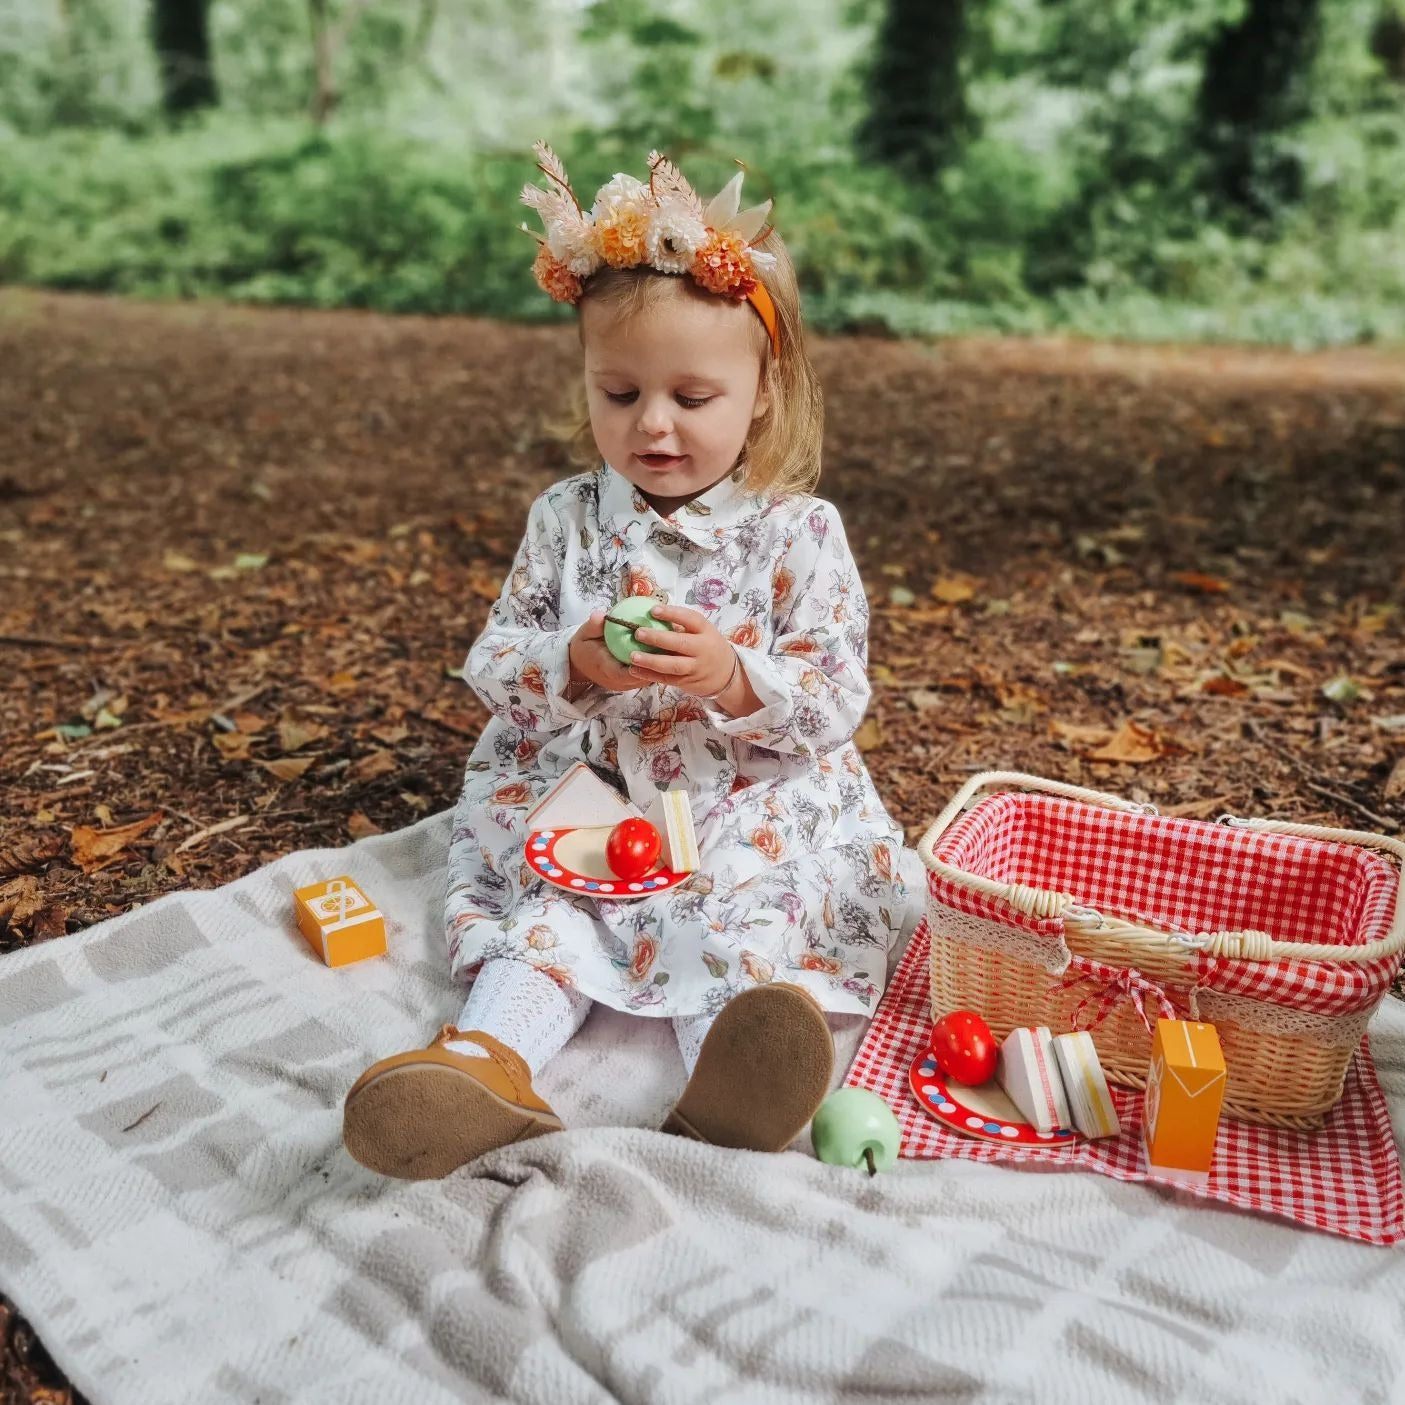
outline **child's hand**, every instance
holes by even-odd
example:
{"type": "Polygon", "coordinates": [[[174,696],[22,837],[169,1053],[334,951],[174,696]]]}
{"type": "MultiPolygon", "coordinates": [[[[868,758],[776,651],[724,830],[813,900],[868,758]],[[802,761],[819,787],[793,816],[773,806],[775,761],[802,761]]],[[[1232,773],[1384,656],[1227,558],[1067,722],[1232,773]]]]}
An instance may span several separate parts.
{"type": "Polygon", "coordinates": [[[572,684],[584,681],[611,692],[637,691],[643,685],[639,679],[633,676],[630,669],[615,658],[604,644],[605,611],[599,610],[592,613],[573,635],[568,648],[572,684]]]}
{"type": "Polygon", "coordinates": [[[635,639],[666,651],[658,654],[639,651],[634,654],[630,673],[640,683],[673,686],[700,698],[711,698],[728,688],[739,672],[738,657],[732,644],[700,613],[682,606],[669,604],[654,607],[652,613],[655,619],[677,625],[679,629],[643,628],[636,630],[635,639]]]}

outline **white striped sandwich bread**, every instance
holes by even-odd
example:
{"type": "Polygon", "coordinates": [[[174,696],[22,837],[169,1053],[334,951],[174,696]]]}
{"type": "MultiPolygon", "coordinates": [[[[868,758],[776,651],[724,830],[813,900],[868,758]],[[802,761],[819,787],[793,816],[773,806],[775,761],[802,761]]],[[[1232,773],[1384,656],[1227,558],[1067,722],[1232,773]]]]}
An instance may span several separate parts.
{"type": "Polygon", "coordinates": [[[667,868],[678,873],[691,873],[699,868],[699,854],[688,792],[682,788],[660,792],[644,815],[657,828],[662,840],[662,859],[667,868]]]}
{"type": "Polygon", "coordinates": [[[1120,1134],[1121,1127],[1091,1035],[1086,1030],[1056,1036],[1053,1040],[1054,1054],[1060,1070],[1074,1125],[1084,1137],[1095,1138],[1120,1134]]]}

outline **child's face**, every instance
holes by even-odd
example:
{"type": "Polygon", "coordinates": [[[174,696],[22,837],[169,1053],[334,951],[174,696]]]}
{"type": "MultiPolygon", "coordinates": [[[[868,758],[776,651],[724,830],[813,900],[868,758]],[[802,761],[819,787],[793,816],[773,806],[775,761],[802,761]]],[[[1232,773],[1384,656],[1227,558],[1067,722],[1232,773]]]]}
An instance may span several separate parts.
{"type": "Polygon", "coordinates": [[[678,295],[626,320],[586,301],[581,308],[587,395],[593,437],[604,460],[645,493],[656,510],[666,515],[722,479],[736,465],[753,419],[765,412],[768,402],[760,390],[761,365],[749,322],[756,314],[745,304],[678,295]]]}

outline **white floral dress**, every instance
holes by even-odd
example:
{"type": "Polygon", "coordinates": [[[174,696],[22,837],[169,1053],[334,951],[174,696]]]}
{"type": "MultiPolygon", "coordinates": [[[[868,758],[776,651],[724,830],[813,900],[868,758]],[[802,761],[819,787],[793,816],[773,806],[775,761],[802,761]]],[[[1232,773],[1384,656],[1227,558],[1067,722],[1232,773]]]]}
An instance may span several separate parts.
{"type": "Polygon", "coordinates": [[[664,519],[622,475],[606,466],[555,484],[535,500],[512,571],[465,665],[464,677],[493,715],[470,757],[452,828],[446,917],[452,969],[464,981],[486,960],[527,961],[564,985],[617,1009],[667,1018],[711,1014],[752,983],[776,980],[804,985],[828,1011],[870,1013],[883,986],[886,956],[905,906],[900,831],[886,812],[852,738],[867,707],[867,603],[836,509],[806,495],[767,499],[747,493],[735,474],[664,519]],[[562,891],[544,882],[525,862],[526,814],[572,764],[584,760],[642,810],[660,789],[686,786],[692,800],[702,867],[683,884],[653,897],[621,902],[562,891]],[[626,694],[593,689],[568,702],[568,640],[588,615],[627,594],[658,595],[703,613],[734,645],[762,707],[738,719],[676,688],[652,685],[626,694]]]}

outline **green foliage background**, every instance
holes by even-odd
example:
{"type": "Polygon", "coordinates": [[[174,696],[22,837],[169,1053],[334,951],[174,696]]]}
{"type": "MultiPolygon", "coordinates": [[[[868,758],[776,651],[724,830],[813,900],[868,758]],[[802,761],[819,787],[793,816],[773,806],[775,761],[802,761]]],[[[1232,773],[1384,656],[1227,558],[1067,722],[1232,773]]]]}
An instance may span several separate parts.
{"type": "Polygon", "coordinates": [[[873,0],[620,0],[379,0],[355,15],[335,62],[340,104],[320,128],[307,116],[315,79],[305,0],[215,0],[210,15],[220,107],[174,129],[163,120],[144,0],[0,0],[0,281],[126,293],[529,318],[562,315],[533,285],[518,190],[533,174],[530,140],[549,139],[585,193],[619,169],[641,174],[651,145],[671,153],[706,194],[744,159],[749,200],[775,196],[777,224],[797,258],[812,323],[829,328],[884,326],[902,334],[1053,329],[1139,338],[1264,340],[1302,345],[1405,340],[1405,87],[1370,50],[1371,27],[1396,0],[1327,0],[1308,119],[1279,139],[1304,171],[1302,199],[1253,222],[1216,209],[1206,196],[1192,126],[1204,52],[1218,25],[1238,17],[1243,0],[992,0],[970,5],[964,73],[976,130],[958,159],[931,184],[918,185],[855,158],[853,135],[865,112],[864,70],[883,7],[873,0]]]}

